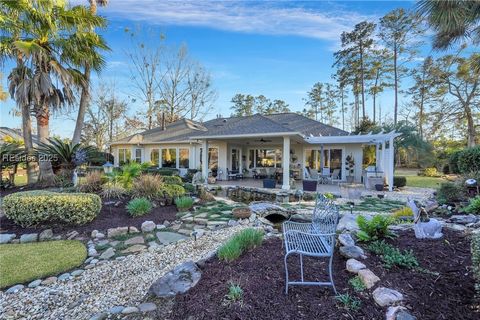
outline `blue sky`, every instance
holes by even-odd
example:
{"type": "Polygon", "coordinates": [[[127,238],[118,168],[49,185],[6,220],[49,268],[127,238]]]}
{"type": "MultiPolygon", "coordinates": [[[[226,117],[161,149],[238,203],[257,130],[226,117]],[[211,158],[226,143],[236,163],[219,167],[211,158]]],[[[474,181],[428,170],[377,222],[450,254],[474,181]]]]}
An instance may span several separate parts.
{"type": "MultiPolygon", "coordinates": [[[[128,60],[124,54],[131,42],[125,28],[133,29],[142,27],[151,46],[158,42],[151,34],[165,33],[167,44],[175,45],[186,44],[192,57],[200,62],[211,72],[214,85],[219,94],[209,118],[217,114],[230,115],[231,97],[236,93],[262,94],[271,99],[281,99],[286,101],[294,111],[301,110],[304,106],[303,98],[314,83],[329,81],[332,73],[333,53],[339,46],[340,33],[352,29],[354,24],[364,20],[376,21],[387,12],[398,7],[411,8],[415,2],[389,1],[338,1],[280,2],[269,1],[259,2],[219,1],[211,2],[199,1],[191,2],[114,0],[109,2],[108,7],[99,9],[99,14],[106,16],[109,21],[108,29],[102,31],[112,49],[107,55],[108,66],[100,75],[94,77],[94,88],[99,81],[115,81],[120,95],[127,96],[133,93],[129,78],[128,60]]],[[[76,111],[68,115],[56,115],[52,121],[51,132],[66,137],[71,136],[74,125],[73,120],[76,111]]],[[[15,102],[9,100],[1,109],[1,126],[19,127],[21,119],[10,114],[15,102]]],[[[386,115],[392,107],[392,92],[387,92],[378,99],[386,115]]],[[[130,104],[131,114],[141,106],[130,104]]],[[[3,74],[8,74],[11,65],[7,64],[3,74]]],[[[73,3],[86,3],[87,1],[77,0],[73,3]]],[[[424,51],[428,53],[431,48],[427,45],[424,51]]],[[[7,83],[4,76],[4,88],[7,83]]]]}

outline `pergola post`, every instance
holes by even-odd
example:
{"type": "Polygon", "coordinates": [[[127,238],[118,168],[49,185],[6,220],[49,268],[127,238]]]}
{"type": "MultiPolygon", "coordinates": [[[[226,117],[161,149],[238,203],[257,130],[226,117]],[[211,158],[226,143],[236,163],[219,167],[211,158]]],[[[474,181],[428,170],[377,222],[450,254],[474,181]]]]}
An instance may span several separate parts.
{"type": "Polygon", "coordinates": [[[395,162],[394,155],[394,138],[392,135],[389,140],[389,152],[387,169],[389,174],[388,179],[389,191],[393,191],[394,175],[394,160],[395,162]]]}
{"type": "Polygon", "coordinates": [[[208,142],[206,139],[202,141],[202,175],[204,179],[204,184],[207,185],[208,183],[208,142]]]}
{"type": "Polygon", "coordinates": [[[287,190],[291,189],[290,188],[290,176],[289,172],[290,164],[290,137],[288,136],[284,136],[283,141],[283,155],[282,159],[283,175],[283,182],[282,189],[287,190]]]}

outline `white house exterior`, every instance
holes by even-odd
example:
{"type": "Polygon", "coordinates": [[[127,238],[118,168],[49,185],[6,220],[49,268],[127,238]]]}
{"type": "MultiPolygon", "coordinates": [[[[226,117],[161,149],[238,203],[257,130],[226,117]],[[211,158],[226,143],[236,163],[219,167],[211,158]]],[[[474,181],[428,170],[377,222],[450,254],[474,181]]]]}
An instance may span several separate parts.
{"type": "Polygon", "coordinates": [[[227,171],[243,172],[245,176],[252,176],[254,170],[262,169],[262,171],[283,176],[283,189],[290,189],[290,175],[305,179],[305,169],[316,170],[322,174],[339,173],[333,177],[333,182],[345,182],[348,174],[344,161],[349,154],[354,160],[354,181],[360,183],[366,171],[362,168],[363,146],[367,144],[375,144],[377,148],[377,170],[385,176],[389,185],[393,186],[393,139],[396,134],[366,135],[356,136],[344,131],[294,113],[284,113],[271,115],[256,115],[241,117],[219,118],[201,123],[183,119],[167,125],[164,129],[159,127],[136,134],[112,143],[112,151],[115,161],[114,165],[118,166],[128,161],[151,162],[153,166],[176,168],[183,174],[189,169],[200,169],[205,177],[215,171],[219,180],[227,180],[227,171]],[[208,153],[202,152],[208,149],[208,153]]]}

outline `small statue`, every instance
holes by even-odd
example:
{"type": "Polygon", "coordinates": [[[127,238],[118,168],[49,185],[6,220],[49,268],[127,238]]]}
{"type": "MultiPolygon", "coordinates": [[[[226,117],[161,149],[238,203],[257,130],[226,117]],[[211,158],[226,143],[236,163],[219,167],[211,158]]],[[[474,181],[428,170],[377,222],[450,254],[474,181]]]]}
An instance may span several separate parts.
{"type": "Polygon", "coordinates": [[[429,218],[426,209],[423,207],[418,208],[417,204],[410,198],[407,203],[410,208],[412,209],[414,218],[414,227],[415,235],[417,239],[437,239],[443,236],[442,232],[442,227],[441,223],[437,219],[429,218]]]}
{"type": "Polygon", "coordinates": [[[77,187],[78,183],[78,176],[77,169],[74,169],[73,172],[72,180],[74,188],[75,187],[77,187]]]}

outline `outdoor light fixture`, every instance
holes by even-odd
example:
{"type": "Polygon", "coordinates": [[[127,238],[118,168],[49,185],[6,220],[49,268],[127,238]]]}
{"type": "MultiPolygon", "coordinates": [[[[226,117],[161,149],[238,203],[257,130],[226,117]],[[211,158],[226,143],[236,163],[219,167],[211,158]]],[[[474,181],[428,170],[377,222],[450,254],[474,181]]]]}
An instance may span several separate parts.
{"type": "Polygon", "coordinates": [[[108,161],[103,165],[103,167],[104,173],[107,174],[111,174],[113,171],[113,164],[108,161]]]}

